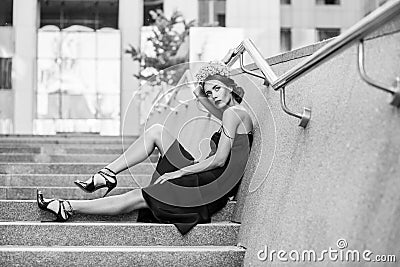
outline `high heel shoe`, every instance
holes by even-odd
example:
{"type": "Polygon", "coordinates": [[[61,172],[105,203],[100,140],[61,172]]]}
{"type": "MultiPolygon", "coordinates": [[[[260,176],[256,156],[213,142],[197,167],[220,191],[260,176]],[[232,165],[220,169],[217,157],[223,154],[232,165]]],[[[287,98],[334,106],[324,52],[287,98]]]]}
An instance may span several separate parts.
{"type": "Polygon", "coordinates": [[[41,191],[37,190],[37,203],[39,208],[45,211],[48,211],[56,215],[56,219],[55,222],[64,222],[68,220],[73,214],[73,209],[69,201],[60,199],[50,199],[49,201],[45,201],[43,197],[43,195],[41,191]],[[53,202],[58,200],[58,212],[48,208],[49,204],[53,202]],[[66,208],[65,203],[69,204],[68,205],[68,209],[66,208]]]}
{"type": "Polygon", "coordinates": [[[77,179],[74,183],[79,187],[86,192],[91,193],[101,188],[107,187],[108,189],[104,196],[102,197],[104,197],[113,189],[117,186],[117,182],[116,175],[113,171],[106,167],[96,173],[100,175],[105,179],[105,184],[97,185],[95,185],[94,180],[94,174],[91,178],[91,182],[90,183],[86,182],[83,182],[77,179]],[[112,174],[112,176],[108,173],[102,170],[106,170],[112,174]],[[110,178],[116,182],[112,182],[109,180],[110,178]]]}

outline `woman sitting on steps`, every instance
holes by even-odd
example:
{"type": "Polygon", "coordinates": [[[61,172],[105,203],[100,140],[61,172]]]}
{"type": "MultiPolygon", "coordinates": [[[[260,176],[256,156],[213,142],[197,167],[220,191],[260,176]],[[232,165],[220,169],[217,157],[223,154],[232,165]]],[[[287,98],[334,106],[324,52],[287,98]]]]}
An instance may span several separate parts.
{"type": "Polygon", "coordinates": [[[76,181],[75,184],[85,191],[90,193],[104,187],[108,189],[103,198],[88,200],[76,200],[46,199],[40,191],[36,192],[38,207],[57,215],[56,221],[67,221],[74,213],[105,215],[115,215],[130,212],[140,208],[138,221],[146,222],[173,223],[183,235],[189,232],[197,223],[210,223],[212,214],[223,208],[231,197],[235,194],[240,184],[248,158],[253,138],[253,124],[250,116],[245,108],[241,104],[244,92],[229,76],[229,70],[224,64],[213,62],[201,68],[196,77],[199,83],[194,92],[199,101],[216,117],[222,121],[221,128],[211,136],[210,146],[212,150],[206,158],[199,162],[173,137],[169,131],[159,124],[154,125],[148,129],[120,156],[86,181],[76,181]],[[106,196],[117,184],[117,174],[143,161],[152,154],[156,146],[161,155],[149,186],[135,189],[122,195],[106,196]]]}

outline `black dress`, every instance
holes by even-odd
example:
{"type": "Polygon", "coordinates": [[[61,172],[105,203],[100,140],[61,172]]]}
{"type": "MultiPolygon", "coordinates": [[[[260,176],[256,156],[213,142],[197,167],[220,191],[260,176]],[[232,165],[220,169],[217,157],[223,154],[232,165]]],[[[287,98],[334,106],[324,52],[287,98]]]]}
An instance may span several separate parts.
{"type": "MultiPolygon", "coordinates": [[[[229,197],[235,195],[239,187],[248,158],[253,139],[252,131],[248,133],[236,134],[232,147],[227,160],[224,166],[210,170],[193,174],[185,175],[179,178],[169,180],[161,184],[153,184],[163,173],[172,172],[184,167],[195,163],[192,155],[181,145],[176,138],[173,143],[159,160],[149,186],[142,189],[143,197],[150,208],[139,210],[138,222],[163,223],[173,223],[183,236],[192,229],[197,223],[207,223],[211,222],[211,215],[220,210],[227,204],[229,197]]],[[[217,149],[221,133],[221,128],[224,132],[222,125],[220,130],[212,135],[210,143],[211,151],[207,158],[215,154],[217,149]]]]}

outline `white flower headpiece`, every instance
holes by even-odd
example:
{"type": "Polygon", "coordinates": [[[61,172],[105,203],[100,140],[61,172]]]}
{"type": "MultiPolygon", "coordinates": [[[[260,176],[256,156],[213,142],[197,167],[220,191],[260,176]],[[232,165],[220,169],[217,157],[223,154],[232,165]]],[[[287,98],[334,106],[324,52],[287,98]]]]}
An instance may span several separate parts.
{"type": "Polygon", "coordinates": [[[198,82],[204,82],[207,77],[213,75],[219,75],[229,77],[230,75],[230,71],[229,69],[225,64],[220,61],[211,61],[206,65],[200,68],[198,72],[195,76],[198,82]]]}

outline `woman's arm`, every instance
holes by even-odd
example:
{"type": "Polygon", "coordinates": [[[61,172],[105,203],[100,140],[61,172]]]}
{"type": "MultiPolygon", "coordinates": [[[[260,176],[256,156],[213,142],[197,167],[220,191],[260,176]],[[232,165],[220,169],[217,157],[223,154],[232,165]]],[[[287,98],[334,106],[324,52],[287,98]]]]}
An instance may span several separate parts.
{"type": "Polygon", "coordinates": [[[212,114],[219,119],[222,120],[222,116],[223,112],[217,108],[212,104],[204,93],[202,89],[201,91],[201,86],[198,84],[193,92],[194,94],[204,107],[212,114]]]}
{"type": "Polygon", "coordinates": [[[221,134],[221,136],[218,143],[218,147],[216,153],[208,158],[192,165],[187,166],[183,168],[173,172],[166,173],[159,177],[153,184],[161,183],[161,184],[168,180],[178,178],[190,174],[197,173],[217,168],[218,167],[224,166],[227,159],[231,150],[236,133],[237,128],[241,122],[241,118],[237,112],[233,108],[229,108],[223,112],[223,116],[222,120],[225,134],[221,134]],[[233,138],[229,138],[229,136],[233,138]],[[227,134],[228,136],[224,135],[227,134]]]}
{"type": "Polygon", "coordinates": [[[187,166],[176,171],[182,176],[190,174],[197,173],[209,170],[215,169],[215,168],[223,166],[223,163],[216,160],[215,155],[213,155],[195,164],[187,166]]]}
{"type": "Polygon", "coordinates": [[[165,181],[182,177],[182,176],[200,172],[212,169],[214,169],[220,166],[215,159],[215,155],[213,155],[208,158],[193,165],[190,165],[181,169],[179,169],[176,171],[165,173],[157,179],[154,183],[155,184],[159,184],[157,183],[163,184],[165,181]]]}
{"type": "Polygon", "coordinates": [[[237,128],[241,120],[240,116],[234,109],[228,108],[223,114],[222,123],[225,132],[228,136],[222,133],[218,143],[218,147],[216,153],[210,157],[200,162],[183,168],[177,171],[178,172],[183,175],[195,173],[204,171],[212,169],[223,166],[225,163],[231,150],[236,133],[237,128]],[[233,138],[229,138],[229,136],[233,138]]]}

